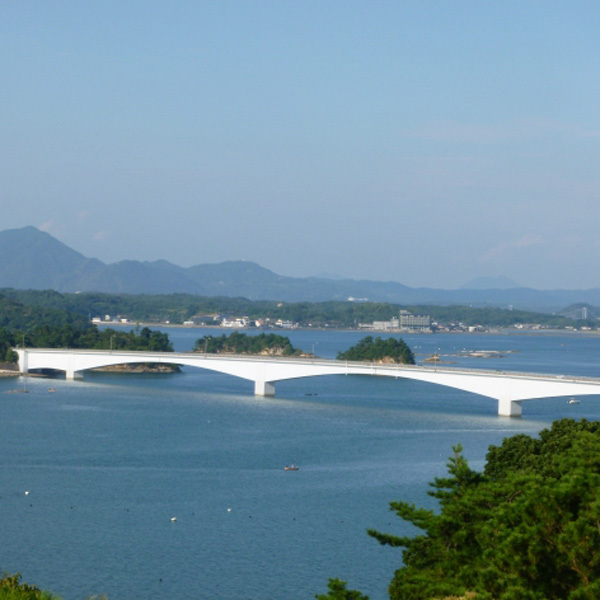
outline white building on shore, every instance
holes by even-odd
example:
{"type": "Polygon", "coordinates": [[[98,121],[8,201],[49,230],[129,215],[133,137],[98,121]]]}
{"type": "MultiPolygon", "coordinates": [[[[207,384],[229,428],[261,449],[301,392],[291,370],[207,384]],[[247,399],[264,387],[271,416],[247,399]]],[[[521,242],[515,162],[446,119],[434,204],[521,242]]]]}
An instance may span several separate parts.
{"type": "Polygon", "coordinates": [[[250,324],[250,319],[246,316],[241,317],[235,317],[230,319],[225,316],[221,321],[220,326],[226,328],[247,328],[250,324]]]}
{"type": "Polygon", "coordinates": [[[388,321],[375,321],[369,324],[360,324],[359,328],[377,331],[396,331],[427,332],[431,331],[431,317],[428,315],[416,315],[406,310],[401,310],[398,317],[394,317],[388,321]]]}

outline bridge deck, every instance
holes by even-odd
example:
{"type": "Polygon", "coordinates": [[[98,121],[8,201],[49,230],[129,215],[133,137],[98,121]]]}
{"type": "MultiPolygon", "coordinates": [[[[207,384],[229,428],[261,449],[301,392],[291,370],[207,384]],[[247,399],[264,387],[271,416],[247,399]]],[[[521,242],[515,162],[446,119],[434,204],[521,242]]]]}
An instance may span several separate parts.
{"type": "MultiPolygon", "coordinates": [[[[504,377],[517,377],[553,381],[587,382],[600,384],[600,377],[596,377],[562,374],[555,374],[526,371],[516,371],[497,369],[486,369],[442,366],[436,365],[413,365],[377,362],[353,361],[345,361],[334,359],[247,355],[241,354],[215,354],[196,352],[158,352],[117,350],[36,348],[27,350],[28,354],[33,352],[40,353],[56,354],[62,356],[66,353],[72,354],[110,356],[114,357],[116,361],[123,362],[122,358],[130,362],[164,362],[175,364],[186,364],[187,359],[207,361],[233,361],[271,364],[275,363],[284,364],[345,367],[357,368],[366,371],[377,369],[395,370],[399,372],[408,371],[420,371],[437,373],[482,375],[504,377]]],[[[21,350],[15,347],[15,351],[21,350]]]]}

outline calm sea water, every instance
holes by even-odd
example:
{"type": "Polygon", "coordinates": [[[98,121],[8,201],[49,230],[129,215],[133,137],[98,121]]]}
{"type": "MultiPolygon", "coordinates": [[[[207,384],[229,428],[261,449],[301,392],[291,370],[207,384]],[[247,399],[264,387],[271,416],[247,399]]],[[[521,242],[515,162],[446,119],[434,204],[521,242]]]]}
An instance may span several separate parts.
{"type": "MultiPolygon", "coordinates": [[[[431,507],[427,483],[443,473],[453,444],[461,443],[473,467],[482,468],[488,446],[520,431],[534,435],[558,417],[600,418],[600,398],[584,398],[579,405],[567,405],[564,398],[525,402],[520,420],[496,416],[496,401],[420,382],[362,377],[321,377],[277,383],[277,398],[254,398],[253,383],[188,367],[182,374],[164,375],[88,374],[83,382],[32,378],[0,380],[0,392],[24,385],[29,394],[0,393],[0,571],[22,572],[24,580],[55,592],[67,600],[79,600],[102,592],[112,600],[149,599],[308,599],[325,591],[328,577],[340,577],[376,600],[385,598],[387,585],[401,562],[401,550],[383,547],[366,535],[367,527],[402,534],[412,530],[387,508],[390,500],[403,499],[431,507]],[[284,472],[284,464],[298,463],[300,471],[284,472]]],[[[548,335],[403,335],[417,354],[443,353],[443,360],[473,367],[600,376],[600,337],[548,335]],[[513,351],[502,358],[478,359],[450,356],[463,349],[513,351]]],[[[293,331],[288,334],[295,345],[328,358],[356,343],[364,334],[352,332],[293,331]]],[[[189,350],[204,331],[198,329],[169,329],[177,350],[189,350]]]]}

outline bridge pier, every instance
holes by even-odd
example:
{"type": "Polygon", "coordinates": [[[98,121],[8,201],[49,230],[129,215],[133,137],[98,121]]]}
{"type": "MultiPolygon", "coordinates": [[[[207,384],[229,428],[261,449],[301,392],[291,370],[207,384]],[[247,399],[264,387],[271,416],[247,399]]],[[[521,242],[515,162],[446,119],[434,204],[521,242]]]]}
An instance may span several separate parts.
{"type": "Polygon", "coordinates": [[[521,417],[522,415],[522,401],[515,401],[507,399],[498,399],[498,416],[521,417]]]}
{"type": "Polygon", "coordinates": [[[77,371],[69,369],[65,371],[65,378],[68,380],[81,380],[83,379],[83,375],[82,371],[77,371]]]}
{"type": "Polygon", "coordinates": [[[19,357],[19,364],[20,370],[22,375],[27,375],[28,373],[28,368],[27,351],[23,348],[22,350],[18,351],[17,350],[19,357]]]}
{"type": "Polygon", "coordinates": [[[273,382],[259,381],[255,381],[255,392],[254,390],[255,395],[264,396],[275,396],[275,386],[273,382]]]}

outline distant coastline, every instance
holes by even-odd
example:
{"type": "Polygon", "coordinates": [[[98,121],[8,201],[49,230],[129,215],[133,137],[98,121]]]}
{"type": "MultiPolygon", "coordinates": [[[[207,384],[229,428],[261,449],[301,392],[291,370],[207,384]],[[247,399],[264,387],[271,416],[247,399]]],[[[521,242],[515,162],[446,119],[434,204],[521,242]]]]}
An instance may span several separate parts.
{"type": "Polygon", "coordinates": [[[600,330],[583,331],[579,330],[551,329],[534,329],[518,330],[511,328],[495,328],[484,331],[432,331],[428,332],[414,331],[386,330],[326,327],[296,327],[292,329],[264,328],[249,327],[232,329],[222,327],[218,325],[198,325],[144,322],[103,322],[93,324],[101,326],[131,328],[141,327],[195,329],[210,329],[220,331],[224,333],[233,331],[248,332],[264,332],[315,331],[330,331],[356,333],[392,334],[413,335],[419,334],[430,335],[454,335],[461,334],[473,336],[496,335],[532,336],[554,335],[575,336],[600,336],[600,330]]]}

